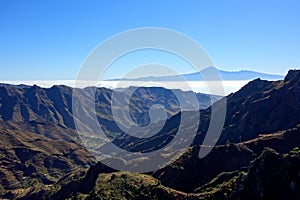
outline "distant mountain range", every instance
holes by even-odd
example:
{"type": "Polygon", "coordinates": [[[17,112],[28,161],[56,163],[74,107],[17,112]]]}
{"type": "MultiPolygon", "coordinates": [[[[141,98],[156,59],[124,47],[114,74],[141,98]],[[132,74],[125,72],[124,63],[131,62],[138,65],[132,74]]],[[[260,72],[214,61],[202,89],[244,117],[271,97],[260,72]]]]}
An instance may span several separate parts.
{"type": "MultiPolygon", "coordinates": [[[[199,93],[196,98],[204,100],[198,103],[203,110],[180,112],[178,103],[171,90],[160,88],[140,88],[133,94],[130,108],[131,116],[137,124],[146,125],[150,122],[148,111],[153,104],[163,104],[168,115],[161,132],[150,138],[135,138],[122,132],[117,126],[112,114],[110,105],[112,90],[98,87],[95,99],[95,104],[98,120],[114,144],[123,149],[142,153],[156,150],[169,142],[180,125],[186,134],[195,127],[198,131],[193,143],[183,155],[171,164],[159,170],[145,174],[135,174],[127,172],[118,172],[96,161],[90,153],[76,140],[76,133],[72,105],[72,88],[64,86],[54,86],[49,89],[25,86],[0,85],[0,199],[7,199],[149,199],[192,199],[228,199],[232,200],[265,199],[300,199],[300,101],[300,70],[291,70],[283,80],[271,81],[256,79],[250,82],[237,92],[226,96],[227,115],[221,135],[216,147],[204,146],[202,144],[211,119],[211,107],[207,107],[212,101],[216,101],[219,97],[212,98],[199,93]],[[199,159],[199,148],[209,148],[213,150],[204,158],[199,159]],[[200,125],[192,123],[195,116],[199,118],[198,112],[200,113],[200,125]],[[185,121],[179,122],[184,114],[189,118],[185,121]]],[[[79,107],[86,120],[92,120],[89,115],[91,107],[79,107]]],[[[131,97],[122,90],[117,92],[121,99],[131,97]]],[[[90,95],[91,88],[79,89],[83,95],[90,95]]],[[[226,106],[218,101],[213,104],[218,108],[226,106]]],[[[159,125],[159,121],[153,124],[152,129],[159,125]]],[[[181,96],[185,96],[190,92],[182,92],[181,96]]],[[[163,154],[160,158],[166,158],[169,154],[163,154]]],[[[136,160],[137,165],[144,160],[136,160]]],[[[120,163],[125,165],[121,157],[120,163]]]]}
{"type": "Polygon", "coordinates": [[[209,80],[213,80],[214,78],[212,75],[217,72],[219,72],[221,80],[232,81],[251,80],[259,78],[265,80],[281,80],[285,77],[281,75],[268,74],[252,71],[245,70],[237,71],[229,71],[217,70],[217,69],[213,67],[209,67],[202,70],[198,73],[197,72],[188,74],[177,75],[165,76],[148,76],[137,78],[126,78],[114,79],[110,79],[110,81],[151,81],[155,82],[174,81],[179,81],[183,80],[183,78],[188,81],[202,81],[205,79],[200,75],[203,75],[209,79],[209,80]]]}

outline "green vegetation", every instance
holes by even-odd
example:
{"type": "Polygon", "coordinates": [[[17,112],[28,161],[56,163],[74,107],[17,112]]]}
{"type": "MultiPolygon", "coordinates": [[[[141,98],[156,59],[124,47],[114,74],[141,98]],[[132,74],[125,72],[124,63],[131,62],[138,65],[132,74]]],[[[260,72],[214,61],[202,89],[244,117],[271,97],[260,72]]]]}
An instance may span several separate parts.
{"type": "Polygon", "coordinates": [[[296,155],[300,152],[300,148],[298,147],[294,147],[290,152],[283,155],[283,157],[292,156],[292,155],[296,155]]]}
{"type": "Polygon", "coordinates": [[[295,147],[289,152],[292,156],[294,154],[298,154],[300,149],[298,148],[300,147],[295,147]]]}
{"type": "Polygon", "coordinates": [[[148,200],[157,199],[175,199],[176,196],[184,196],[184,193],[180,193],[174,190],[168,188],[161,185],[160,181],[150,176],[142,174],[135,174],[124,172],[115,172],[117,173],[105,174],[100,174],[93,189],[88,198],[88,199],[92,199],[99,198],[105,200],[117,199],[119,200],[142,199],[148,200]]]}

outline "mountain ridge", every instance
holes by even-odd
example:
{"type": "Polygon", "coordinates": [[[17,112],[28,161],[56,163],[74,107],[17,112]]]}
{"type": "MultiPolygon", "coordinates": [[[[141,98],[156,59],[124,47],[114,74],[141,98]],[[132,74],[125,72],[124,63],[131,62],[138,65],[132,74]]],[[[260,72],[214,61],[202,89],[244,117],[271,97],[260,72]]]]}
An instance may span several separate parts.
{"type": "MultiPolygon", "coordinates": [[[[211,107],[199,111],[201,124],[197,127],[192,121],[196,111],[177,112],[173,110],[163,126],[162,132],[149,140],[136,140],[120,132],[119,138],[113,135],[113,142],[121,148],[139,152],[153,151],[153,146],[168,142],[180,122],[181,114],[189,117],[183,125],[187,132],[198,127],[198,131],[193,143],[184,154],[171,164],[154,172],[150,172],[146,175],[140,174],[117,172],[101,163],[88,162],[94,159],[73,139],[77,136],[68,120],[72,115],[70,103],[70,88],[63,86],[57,86],[46,90],[36,86],[31,88],[23,88],[0,87],[1,117],[0,121],[1,127],[0,131],[7,139],[3,140],[0,148],[4,153],[0,163],[1,183],[6,188],[0,188],[1,197],[31,199],[36,197],[47,198],[63,198],[86,199],[98,197],[113,198],[115,194],[120,198],[135,199],[140,195],[151,200],[154,195],[158,199],[247,199],[247,195],[251,195],[255,198],[259,198],[256,194],[261,194],[262,200],[272,196],[268,188],[277,187],[281,184],[285,187],[275,193],[282,196],[281,192],[290,192],[291,197],[300,198],[298,189],[300,185],[296,173],[300,168],[300,152],[295,148],[300,146],[300,104],[298,100],[300,93],[300,70],[290,70],[283,81],[268,81],[257,79],[250,82],[239,91],[227,96],[227,114],[223,131],[216,147],[203,146],[202,143],[210,121],[211,107]],[[56,170],[61,176],[44,177],[41,173],[48,169],[49,165],[56,169],[60,167],[73,170],[66,174],[56,170]],[[200,159],[198,155],[200,148],[209,148],[213,150],[204,158],[200,159]],[[64,141],[55,151],[64,152],[63,154],[56,153],[52,154],[50,150],[56,143],[64,141]],[[35,185],[24,182],[23,177],[30,177],[35,185]],[[19,186],[8,185],[16,180],[21,181],[19,186]],[[257,181],[261,186],[248,191],[257,181]],[[39,144],[44,141],[48,144],[41,147],[32,144],[39,144]],[[142,179],[148,180],[154,184],[147,185],[142,179]],[[26,188],[21,188],[23,183],[27,183],[26,188]],[[281,165],[288,169],[282,171],[281,165]],[[83,166],[91,165],[88,169],[83,166]],[[18,138],[22,133],[24,137],[18,138]],[[47,161],[46,155],[50,156],[47,161]],[[78,188],[85,186],[82,190],[78,188]],[[47,109],[46,113],[43,104],[47,109]]],[[[100,109],[98,115],[100,122],[109,122],[108,133],[112,133],[110,128],[115,128],[108,105],[110,98],[110,92],[102,88],[98,90],[96,97],[96,105],[100,109]]],[[[151,96],[156,100],[151,103],[140,100],[133,102],[132,111],[136,113],[138,123],[146,125],[149,120],[136,110],[142,109],[144,113],[155,102],[159,102],[161,98],[173,99],[168,91],[162,91],[162,96],[151,96]]],[[[141,88],[134,97],[149,97],[147,88],[141,88]]],[[[90,87],[81,92],[88,96],[90,87]]],[[[226,106],[218,101],[212,106],[226,106]]],[[[120,94],[120,97],[128,98],[127,94],[120,94]]],[[[152,126],[159,125],[159,121],[152,126]]]]}
{"type": "Polygon", "coordinates": [[[208,67],[198,72],[186,74],[177,75],[161,76],[149,76],[137,78],[123,78],[109,79],[106,81],[151,81],[155,82],[166,81],[205,81],[204,77],[209,77],[206,80],[215,80],[216,77],[218,79],[216,80],[233,81],[252,80],[258,78],[269,80],[279,80],[284,78],[284,76],[280,75],[270,74],[258,72],[253,71],[249,70],[231,71],[219,70],[216,68],[212,67],[208,67]],[[216,75],[214,74],[218,74],[221,76],[216,75]],[[212,75],[213,79],[210,78],[212,75]]]}

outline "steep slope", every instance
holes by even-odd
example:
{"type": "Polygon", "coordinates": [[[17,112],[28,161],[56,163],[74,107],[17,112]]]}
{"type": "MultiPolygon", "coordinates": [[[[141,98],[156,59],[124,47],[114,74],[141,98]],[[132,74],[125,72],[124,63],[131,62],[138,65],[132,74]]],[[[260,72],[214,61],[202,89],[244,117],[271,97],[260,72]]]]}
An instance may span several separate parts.
{"type": "Polygon", "coordinates": [[[278,153],[272,149],[268,148],[265,148],[261,155],[251,163],[248,171],[237,174],[232,178],[219,183],[211,183],[208,187],[204,187],[198,190],[206,195],[206,199],[216,200],[219,199],[235,200],[268,199],[284,200],[287,199],[300,199],[300,176],[299,178],[300,163],[299,148],[295,148],[288,154],[283,155],[278,153]]]}
{"type": "MultiPolygon", "coordinates": [[[[300,123],[300,103],[298,99],[300,95],[300,71],[296,70],[290,70],[284,80],[280,81],[266,81],[258,79],[252,81],[237,92],[228,96],[227,97],[227,112],[225,124],[221,136],[218,140],[218,144],[224,144],[228,141],[234,143],[244,141],[258,137],[261,134],[266,134],[290,128],[300,123]]],[[[199,133],[195,140],[194,144],[201,144],[209,126],[210,118],[210,109],[201,112],[201,125],[199,128],[199,133]]],[[[220,107],[225,105],[216,105],[220,107]]]]}
{"type": "MultiPolygon", "coordinates": [[[[52,177],[40,180],[41,186],[32,187],[32,183],[26,190],[19,191],[15,189],[2,195],[7,198],[22,197],[20,193],[27,194],[24,198],[30,197],[55,198],[65,197],[84,198],[109,197],[118,198],[127,194],[126,199],[136,199],[139,195],[144,198],[151,196],[159,198],[175,198],[199,199],[208,198],[215,199],[238,198],[253,195],[253,198],[257,198],[256,194],[264,194],[262,200],[270,197],[269,189],[278,186],[266,184],[268,179],[263,176],[271,163],[275,162],[277,176],[281,178],[279,183],[284,185],[288,183],[298,181],[293,179],[283,180],[284,172],[288,171],[288,177],[292,177],[295,169],[280,170],[280,166],[294,165],[298,161],[287,161],[272,157],[268,162],[269,154],[265,157],[263,152],[265,147],[269,147],[281,154],[285,154],[295,147],[300,147],[300,118],[299,113],[300,105],[298,99],[300,92],[300,71],[291,70],[284,80],[272,82],[259,80],[252,81],[238,92],[227,97],[227,116],[218,147],[201,146],[207,128],[210,120],[210,109],[201,110],[199,131],[192,147],[182,156],[172,164],[151,174],[153,178],[148,176],[125,173],[115,173],[113,169],[108,168],[100,163],[92,167],[87,171],[80,169],[63,177],[52,177]],[[259,188],[252,194],[247,190],[237,187],[238,184],[251,188],[254,183],[260,183],[263,187],[259,188]],[[199,148],[213,148],[210,154],[201,160],[198,156],[199,148]],[[144,178],[153,184],[145,186],[144,178]],[[115,188],[117,192],[114,194],[109,192],[115,188]],[[258,174],[262,179],[254,179],[258,174]],[[250,162],[256,159],[256,165],[250,162]],[[137,192],[143,190],[143,194],[137,192]],[[137,182],[133,180],[142,180],[137,182]],[[54,183],[59,178],[58,182],[54,183]]],[[[72,109],[68,104],[69,100],[66,88],[56,89],[50,92],[46,90],[38,91],[39,95],[30,94],[29,97],[38,96],[29,101],[34,103],[28,104],[28,99],[24,94],[33,88],[22,86],[13,89],[4,87],[3,96],[1,100],[7,106],[1,106],[2,124],[7,127],[4,131],[19,130],[24,126],[27,132],[32,132],[48,140],[55,138],[66,141],[64,146],[66,149],[77,135],[69,122],[69,114],[72,109]],[[44,115],[42,104],[51,110],[44,115]],[[62,132],[63,137],[53,134],[58,130],[62,132]],[[22,104],[27,105],[25,111],[21,111],[22,104]],[[54,99],[60,99],[57,103],[54,99]],[[49,131],[46,127],[52,127],[49,131]]],[[[181,115],[186,114],[191,119],[184,122],[184,128],[194,129],[193,118],[195,112],[182,112],[172,115],[178,111],[172,105],[169,110],[170,116],[163,127],[162,131],[154,137],[145,141],[132,138],[116,130],[122,137],[113,137],[115,144],[125,149],[129,147],[134,151],[144,152],[156,150],[154,148],[169,142],[180,123],[181,115]]],[[[171,99],[172,95],[168,92],[154,98],[141,89],[141,93],[137,93],[131,105],[133,109],[132,115],[137,117],[136,122],[144,125],[148,123],[148,119],[141,114],[163,98],[171,99]],[[145,102],[137,98],[142,96],[151,99],[152,102],[145,102]],[[133,103],[138,102],[139,106],[133,103]]],[[[108,134],[116,127],[109,108],[110,96],[108,90],[102,88],[98,91],[96,106],[98,120],[108,128],[108,134]]],[[[28,167],[31,171],[30,164],[44,159],[43,155],[31,153],[27,155],[39,155],[30,157],[29,162],[23,151],[21,158],[17,156],[19,150],[13,149],[11,158],[25,164],[24,168],[13,175],[17,181],[23,177],[28,167]]],[[[32,150],[27,152],[36,151],[36,146],[30,146],[31,142],[22,142],[22,145],[32,150]]],[[[13,143],[9,132],[4,145],[13,143]]],[[[46,167],[37,165],[38,171],[45,171],[46,167]]],[[[67,164],[62,166],[73,166],[72,161],[64,160],[67,164]]],[[[129,98],[127,93],[119,93],[120,97],[129,98]]],[[[89,87],[81,92],[89,96],[89,87]]],[[[159,120],[150,127],[159,126],[159,120]]],[[[224,106],[216,101],[215,106],[224,106]]],[[[88,119],[88,108],[84,108],[88,119]]],[[[282,189],[283,193],[290,190],[282,189]]],[[[16,134],[17,141],[21,141],[16,134]]],[[[87,156],[81,159],[86,161],[87,156]]],[[[8,184],[6,179],[3,184],[8,184]]],[[[41,88],[35,88],[35,92],[41,88]]],[[[56,168],[54,163],[51,167],[56,168]]],[[[4,152],[3,155],[11,153],[4,152]]],[[[17,165],[13,164],[12,168],[17,165]]],[[[297,195],[297,191],[293,195],[297,195]]]]}
{"type": "MultiPolygon", "coordinates": [[[[219,101],[213,104],[217,112],[226,106],[226,117],[224,126],[220,138],[212,138],[211,141],[217,141],[218,146],[228,143],[237,143],[257,138],[261,134],[267,134],[291,128],[300,123],[300,104],[298,98],[300,95],[300,73],[296,70],[290,70],[284,80],[280,81],[268,81],[257,79],[252,81],[237,92],[226,97],[226,105],[219,101]]],[[[153,138],[138,140],[127,135],[121,134],[113,141],[117,146],[134,151],[140,151],[145,152],[153,150],[153,146],[161,148],[160,144],[164,144],[170,142],[165,138],[173,137],[179,126],[193,128],[197,128],[192,124],[187,123],[193,120],[193,116],[198,116],[196,112],[191,112],[187,114],[189,120],[181,121],[182,112],[177,114],[166,121],[163,129],[153,138]],[[151,144],[156,144],[151,146],[151,144]]],[[[207,132],[210,123],[211,113],[211,108],[200,111],[200,125],[198,128],[197,134],[192,145],[202,144],[207,132]]]]}
{"type": "MultiPolygon", "coordinates": [[[[50,88],[41,88],[37,86],[30,87],[21,85],[17,86],[2,84],[0,86],[0,118],[5,122],[22,123],[34,127],[38,124],[53,124],[60,128],[75,129],[72,107],[72,88],[65,86],[54,86],[50,88]]],[[[180,103],[177,98],[176,94],[185,99],[191,92],[185,92],[178,90],[170,90],[162,88],[145,88],[147,87],[135,88],[133,87],[123,91],[115,91],[114,94],[117,98],[113,98],[118,101],[125,99],[129,102],[129,106],[130,116],[135,123],[141,126],[144,126],[150,123],[150,118],[148,113],[151,107],[156,104],[163,105],[168,118],[180,111],[180,103]]],[[[112,120],[111,104],[113,91],[105,88],[87,88],[83,89],[75,89],[84,95],[89,96],[91,101],[95,101],[95,108],[99,119],[103,119],[103,122],[112,120]],[[96,95],[94,98],[91,91],[96,89],[96,95]]],[[[221,97],[211,95],[199,94],[194,93],[198,101],[200,108],[205,108],[217,100],[221,97]]],[[[80,105],[84,115],[89,119],[89,113],[93,112],[94,108],[88,108],[80,105]]],[[[47,133],[37,130],[39,134],[45,135],[47,133]]],[[[69,135],[60,135],[65,139],[69,135]]],[[[120,102],[113,105],[122,105],[120,102]]],[[[117,110],[121,108],[113,107],[117,110]]],[[[106,124],[101,125],[106,126],[106,124]]]]}
{"type": "Polygon", "coordinates": [[[241,188],[236,188],[236,196],[238,196],[242,199],[300,199],[300,179],[299,175],[300,165],[300,152],[294,152],[291,155],[283,156],[279,154],[271,149],[266,149],[250,166],[247,174],[244,179],[240,180],[241,188]]]}
{"type": "MultiPolygon", "coordinates": [[[[56,194],[53,190],[45,187],[37,193],[31,192],[21,199],[32,199],[38,197],[46,199],[63,199],[67,198],[78,199],[108,199],[106,200],[115,199],[126,199],[130,200],[141,199],[149,199],[147,200],[156,199],[176,199],[180,200],[186,199],[190,199],[186,193],[181,192],[162,186],[159,181],[148,175],[138,174],[134,174],[126,172],[116,172],[112,173],[102,173],[94,174],[94,181],[89,189],[90,190],[82,190],[81,188],[68,192],[63,188],[67,187],[61,183],[56,184],[54,187],[61,188],[56,194]],[[63,189],[65,193],[62,192],[63,189]]],[[[73,180],[64,180],[65,184],[69,187],[77,188],[78,185],[86,184],[86,181],[78,181],[76,186],[75,180],[79,178],[73,175],[73,180]]],[[[86,175],[81,175],[82,180],[86,179],[86,175]]]]}
{"type": "Polygon", "coordinates": [[[198,159],[199,146],[193,147],[173,164],[152,174],[152,177],[144,175],[122,172],[114,173],[114,170],[107,167],[100,163],[90,168],[87,172],[81,171],[72,173],[58,181],[57,183],[42,187],[31,188],[23,199],[31,199],[37,196],[47,199],[52,198],[66,198],[68,197],[86,199],[100,198],[105,199],[181,199],[267,199],[270,197],[279,197],[274,195],[281,194],[281,198],[274,199],[283,199],[289,195],[290,199],[295,199],[299,193],[299,181],[297,173],[300,169],[299,148],[294,148],[300,145],[300,124],[294,128],[284,131],[262,136],[256,139],[242,143],[218,146],[204,159],[198,159]],[[279,154],[273,151],[266,150],[266,147],[274,148],[279,154]],[[275,194],[269,192],[278,187],[275,194]],[[262,187],[256,187],[259,182],[262,187]],[[292,188],[288,187],[292,184],[292,188]],[[260,194],[264,196],[256,196],[260,194]]]}
{"type": "MultiPolygon", "coordinates": [[[[72,95],[73,89],[66,86],[54,86],[50,88],[41,88],[37,86],[28,86],[22,85],[16,86],[4,84],[0,84],[0,135],[1,133],[0,172],[1,192],[5,193],[9,190],[22,189],[28,188],[34,185],[47,184],[55,182],[66,174],[78,168],[85,168],[94,163],[96,159],[81,145],[81,141],[78,136],[74,121],[72,102],[72,95]]],[[[170,117],[180,110],[179,103],[172,91],[162,88],[129,88],[128,90],[120,91],[116,91],[116,95],[119,95],[120,99],[129,99],[130,103],[129,107],[132,120],[136,123],[142,126],[147,125],[150,121],[148,111],[155,104],[160,104],[164,106],[168,117],[170,117]],[[132,96],[129,95],[133,91],[132,96]]],[[[111,100],[113,91],[105,88],[97,88],[96,92],[95,103],[98,119],[103,129],[107,130],[108,135],[115,131],[122,132],[114,122],[111,109],[111,100]]],[[[208,106],[212,101],[216,101],[219,97],[202,94],[195,94],[198,98],[200,106],[208,106]]],[[[94,109],[83,105],[75,108],[81,109],[85,119],[92,120],[89,113],[94,109]]],[[[91,101],[95,100],[90,91],[96,88],[87,88],[83,89],[78,89],[85,95],[90,96],[91,101]]],[[[183,97],[191,92],[183,92],[177,89],[175,92],[183,97]]],[[[88,127],[89,123],[81,122],[93,131],[96,127],[88,127]]]]}
{"type": "MultiPolygon", "coordinates": [[[[293,128],[286,130],[261,136],[255,139],[245,142],[234,144],[223,145],[214,147],[214,148],[209,155],[202,159],[198,158],[199,146],[195,146],[188,152],[175,162],[164,168],[153,173],[152,175],[162,181],[163,184],[172,188],[187,192],[191,192],[204,185],[223,172],[246,171],[251,161],[261,154],[266,146],[267,147],[271,148],[282,154],[288,153],[292,149],[295,147],[300,147],[300,124],[293,128]]],[[[200,147],[203,148],[213,148],[211,147],[200,147]]]]}
{"type": "Polygon", "coordinates": [[[15,130],[11,130],[2,123],[0,127],[1,140],[0,143],[0,186],[1,195],[7,191],[11,190],[31,187],[33,185],[40,185],[53,183],[66,174],[71,172],[78,168],[86,168],[90,165],[95,163],[96,161],[92,155],[81,146],[73,142],[61,140],[54,140],[32,132],[15,130]]]}
{"type": "MultiPolygon", "coordinates": [[[[183,191],[190,192],[208,182],[222,172],[232,172],[248,166],[251,160],[261,153],[265,147],[270,147],[281,153],[286,153],[295,146],[300,146],[300,129],[299,131],[300,117],[299,113],[300,105],[298,99],[300,95],[300,71],[295,70],[291,70],[283,81],[277,81],[273,82],[258,80],[253,81],[236,93],[232,94],[227,97],[227,116],[224,128],[217,144],[222,144],[214,148],[208,156],[202,159],[198,159],[198,149],[197,145],[202,143],[205,134],[209,123],[210,108],[201,112],[201,125],[199,128],[199,133],[194,141],[195,146],[191,151],[169,166],[154,173],[153,176],[161,180],[164,185],[183,191]]],[[[210,147],[201,147],[204,148],[212,148],[210,147]]]]}

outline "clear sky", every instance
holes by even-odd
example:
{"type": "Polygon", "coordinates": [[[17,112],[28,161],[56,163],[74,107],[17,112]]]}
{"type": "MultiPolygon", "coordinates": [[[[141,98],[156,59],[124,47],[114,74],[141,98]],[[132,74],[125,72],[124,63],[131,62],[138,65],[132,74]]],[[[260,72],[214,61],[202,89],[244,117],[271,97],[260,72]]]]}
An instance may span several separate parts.
{"type": "MultiPolygon", "coordinates": [[[[190,0],[186,1],[178,0],[99,0],[95,1],[63,0],[34,1],[0,0],[0,65],[1,69],[0,80],[60,80],[75,79],[82,63],[89,53],[98,44],[109,37],[120,32],[135,28],[146,27],[162,27],[176,30],[190,36],[206,49],[218,67],[224,70],[238,70],[245,69],[278,74],[285,74],[289,68],[300,68],[300,0],[274,0],[270,1],[252,0],[238,1],[240,0],[212,1],[190,0]]],[[[120,70],[116,69],[110,73],[112,78],[117,77],[120,70]]],[[[176,67],[180,73],[187,73],[184,68],[176,67]]]]}

